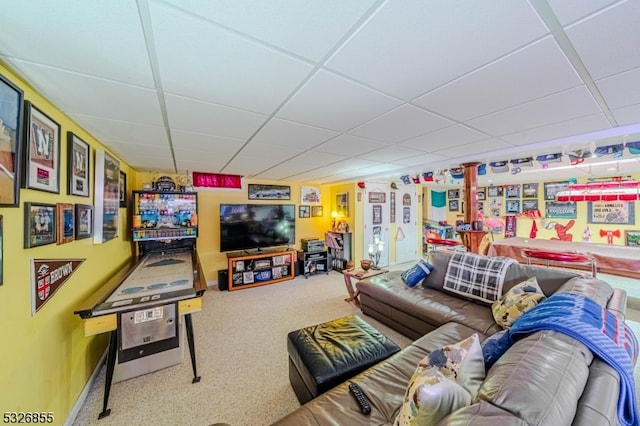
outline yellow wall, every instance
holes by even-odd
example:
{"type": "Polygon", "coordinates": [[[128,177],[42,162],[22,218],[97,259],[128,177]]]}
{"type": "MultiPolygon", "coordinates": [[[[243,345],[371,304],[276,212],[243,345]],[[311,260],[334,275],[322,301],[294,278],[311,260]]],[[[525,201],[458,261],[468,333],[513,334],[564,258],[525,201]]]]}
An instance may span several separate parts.
{"type": "MultiPolygon", "coordinates": [[[[0,288],[2,359],[0,366],[0,405],[3,411],[49,411],[54,413],[56,424],[63,424],[107,346],[107,336],[84,337],[82,320],[73,312],[112,274],[131,257],[131,243],[123,239],[125,222],[124,209],[120,210],[120,237],[105,244],[94,245],[91,238],[76,241],[59,246],[54,244],[23,250],[24,202],[93,204],[93,177],[90,198],[67,195],[67,164],[66,139],[67,131],[71,131],[90,144],[92,151],[103,146],[39,95],[0,62],[0,73],[23,90],[25,98],[61,125],[61,151],[60,194],[24,189],[20,190],[20,207],[0,208],[3,219],[3,259],[4,281],[0,288]],[[48,302],[33,317],[31,313],[31,281],[30,260],[35,259],[81,258],[86,260],[48,302]]],[[[121,168],[129,175],[132,169],[121,161],[121,168]]],[[[91,171],[95,170],[92,157],[91,171]]]]}

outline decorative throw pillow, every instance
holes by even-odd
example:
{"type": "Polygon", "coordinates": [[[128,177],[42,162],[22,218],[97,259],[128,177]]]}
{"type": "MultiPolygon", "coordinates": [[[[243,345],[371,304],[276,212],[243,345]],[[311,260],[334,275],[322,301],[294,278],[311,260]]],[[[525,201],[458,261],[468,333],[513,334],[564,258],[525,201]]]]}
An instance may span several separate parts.
{"type": "Polygon", "coordinates": [[[414,287],[423,280],[426,276],[430,274],[434,267],[422,259],[418,263],[411,268],[402,272],[401,277],[404,282],[410,287],[414,287]]]}
{"type": "Polygon", "coordinates": [[[421,360],[409,383],[400,411],[394,422],[394,426],[411,425],[431,425],[437,423],[452,412],[459,408],[470,404],[485,377],[484,361],[478,335],[475,334],[457,344],[447,345],[431,353],[421,360]]]}
{"type": "Polygon", "coordinates": [[[522,314],[535,306],[541,301],[545,299],[545,295],[538,285],[536,277],[532,277],[512,288],[499,299],[492,304],[492,311],[495,322],[505,329],[509,328],[522,314]]]}

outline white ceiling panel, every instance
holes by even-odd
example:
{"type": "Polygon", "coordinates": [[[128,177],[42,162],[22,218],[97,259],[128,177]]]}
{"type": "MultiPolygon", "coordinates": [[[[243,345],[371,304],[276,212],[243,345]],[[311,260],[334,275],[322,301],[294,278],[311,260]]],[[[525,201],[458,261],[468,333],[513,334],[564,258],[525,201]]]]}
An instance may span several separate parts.
{"type": "Polygon", "coordinates": [[[171,93],[249,110],[268,113],[283,102],[287,96],[309,73],[313,69],[311,65],[228,31],[163,4],[153,3],[151,7],[151,17],[154,22],[154,37],[163,86],[165,90],[171,93]],[[185,73],[189,73],[189,78],[185,78],[185,73]]]}
{"type": "Polygon", "coordinates": [[[400,105],[400,101],[328,72],[320,71],[278,112],[277,117],[339,131],[346,131],[378,116],[400,105]]]}
{"type": "Polygon", "coordinates": [[[280,119],[272,119],[252,138],[252,147],[257,144],[287,146],[306,149],[311,148],[339,134],[338,132],[302,124],[280,119]]]}
{"type": "Polygon", "coordinates": [[[498,136],[512,133],[520,129],[530,129],[591,114],[596,114],[600,111],[592,96],[584,86],[572,89],[502,111],[469,121],[469,125],[494,136],[498,136]]]}
{"type": "Polygon", "coordinates": [[[334,153],[339,153],[346,156],[356,156],[370,151],[379,149],[388,146],[388,144],[348,134],[342,134],[313,148],[313,151],[317,152],[334,153]]]}
{"type": "Polygon", "coordinates": [[[548,31],[527,3],[505,0],[485,2],[440,0],[432,1],[413,0],[398,2],[387,2],[336,54],[328,63],[329,67],[405,100],[411,99],[467,73],[544,35],[548,31]],[[495,19],[496,16],[508,16],[509,19],[495,19]]]}
{"type": "Polygon", "coordinates": [[[349,131],[352,134],[372,139],[384,141],[398,142],[454,124],[453,122],[423,110],[414,106],[406,104],[400,107],[349,131]]]}
{"type": "Polygon", "coordinates": [[[551,37],[547,37],[542,40],[517,51],[415,100],[414,103],[433,111],[437,111],[456,120],[463,121],[478,117],[489,112],[494,112],[580,85],[581,81],[572,66],[551,37]],[[462,104],[460,99],[467,99],[462,104]]]}
{"type": "Polygon", "coordinates": [[[487,139],[487,135],[463,125],[455,125],[426,134],[403,142],[398,145],[400,145],[425,151],[436,151],[442,148],[460,145],[484,139],[487,139]]]}
{"type": "MultiPolygon", "coordinates": [[[[597,85],[608,105],[612,109],[624,107],[640,103],[640,67],[630,71],[597,81],[597,85]]],[[[640,44],[638,49],[640,50],[640,44]]]]}
{"type": "MultiPolygon", "coordinates": [[[[343,0],[306,1],[298,1],[257,2],[253,0],[221,0],[214,2],[206,0],[189,1],[188,6],[191,12],[232,29],[309,59],[318,60],[325,56],[375,2],[374,0],[361,0],[344,2],[343,0]]],[[[168,0],[178,8],[185,6],[183,0],[168,0]]]]}
{"type": "Polygon", "coordinates": [[[583,20],[569,27],[565,30],[569,38],[593,79],[599,79],[635,68],[640,67],[640,24],[640,2],[636,0],[617,3],[617,5],[583,20]]]}
{"type": "Polygon", "coordinates": [[[268,119],[265,115],[182,97],[168,95],[165,99],[167,110],[168,120],[172,128],[189,131],[232,138],[247,139],[268,119]]]}
{"type": "MultiPolygon", "coordinates": [[[[103,2],[34,0],[4,2],[0,22],[0,71],[20,86],[30,85],[39,95],[25,88],[27,100],[45,98],[88,133],[132,168],[165,173],[198,170],[296,182],[397,181],[401,175],[460,166],[461,162],[521,158],[628,139],[640,132],[640,4],[638,0],[547,0],[479,2],[475,0],[325,0],[276,1],[234,0],[118,0],[103,2]]],[[[522,178],[508,173],[493,176],[505,183],[522,178]]],[[[593,164],[589,176],[605,172],[593,164]]]]}
{"type": "Polygon", "coordinates": [[[6,3],[2,5],[3,11],[0,15],[0,26],[2,33],[0,40],[0,51],[14,58],[74,72],[95,76],[153,89],[153,81],[143,33],[136,3],[128,0],[116,0],[105,2],[90,2],[82,0],[65,0],[64,4],[43,0],[39,1],[12,1],[10,5],[6,3]]]}

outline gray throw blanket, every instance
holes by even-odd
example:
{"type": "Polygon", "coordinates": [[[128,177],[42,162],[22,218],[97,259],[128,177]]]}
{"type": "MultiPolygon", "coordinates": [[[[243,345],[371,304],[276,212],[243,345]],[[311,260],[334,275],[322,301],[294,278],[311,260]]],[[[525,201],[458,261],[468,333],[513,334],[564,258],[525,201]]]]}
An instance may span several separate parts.
{"type": "Polygon", "coordinates": [[[507,269],[510,265],[519,263],[516,260],[505,257],[491,257],[479,255],[471,253],[455,253],[450,259],[445,276],[443,288],[449,291],[471,298],[480,300],[490,304],[502,296],[502,288],[507,269]]]}

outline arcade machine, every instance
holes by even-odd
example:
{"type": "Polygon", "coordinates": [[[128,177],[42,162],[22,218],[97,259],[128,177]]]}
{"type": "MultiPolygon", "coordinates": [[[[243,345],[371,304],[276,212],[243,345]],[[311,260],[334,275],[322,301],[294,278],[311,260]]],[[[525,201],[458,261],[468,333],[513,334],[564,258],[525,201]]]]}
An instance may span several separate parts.
{"type": "Polygon", "coordinates": [[[184,316],[184,321],[194,377],[192,383],[201,380],[197,373],[191,313],[202,309],[202,295],[206,289],[206,283],[198,258],[196,247],[196,239],[198,235],[197,216],[197,193],[175,191],[175,187],[169,187],[167,191],[133,191],[133,220],[132,239],[137,243],[138,255],[125,270],[114,277],[86,302],[86,307],[75,311],[85,322],[85,336],[111,331],[108,355],[103,409],[98,418],[109,416],[108,401],[110,389],[116,370],[116,381],[144,374],[183,362],[183,353],[180,316],[184,316]]]}

